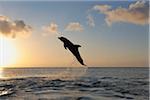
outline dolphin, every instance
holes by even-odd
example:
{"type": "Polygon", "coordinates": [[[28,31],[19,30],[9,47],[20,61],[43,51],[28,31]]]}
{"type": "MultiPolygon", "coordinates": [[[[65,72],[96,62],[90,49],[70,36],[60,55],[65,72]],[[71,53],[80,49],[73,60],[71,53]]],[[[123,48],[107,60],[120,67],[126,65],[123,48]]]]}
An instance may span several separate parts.
{"type": "Polygon", "coordinates": [[[83,61],[83,60],[80,55],[78,48],[82,46],[78,45],[76,45],[74,44],[66,38],[64,37],[58,37],[58,39],[59,39],[64,43],[64,47],[67,51],[67,47],[69,49],[76,58],[80,63],[81,64],[85,66],[86,66],[83,61]]]}

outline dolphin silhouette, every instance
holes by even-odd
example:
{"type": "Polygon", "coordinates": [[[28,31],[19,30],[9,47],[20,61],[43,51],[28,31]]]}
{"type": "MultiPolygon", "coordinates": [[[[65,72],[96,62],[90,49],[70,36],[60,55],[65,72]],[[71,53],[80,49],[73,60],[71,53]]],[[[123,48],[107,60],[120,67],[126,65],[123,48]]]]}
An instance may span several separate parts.
{"type": "Polygon", "coordinates": [[[83,61],[83,60],[80,55],[78,48],[82,46],[78,45],[75,45],[70,41],[66,38],[64,37],[58,37],[58,39],[59,39],[64,43],[64,47],[67,51],[67,47],[69,49],[76,58],[80,63],[81,64],[85,66],[86,66],[83,61]]]}

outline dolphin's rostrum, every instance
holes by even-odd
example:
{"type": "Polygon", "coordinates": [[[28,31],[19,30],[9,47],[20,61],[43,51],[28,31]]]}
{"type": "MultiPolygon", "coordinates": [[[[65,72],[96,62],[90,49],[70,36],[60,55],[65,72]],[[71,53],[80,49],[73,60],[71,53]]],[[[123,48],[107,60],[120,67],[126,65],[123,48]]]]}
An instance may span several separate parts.
{"type": "Polygon", "coordinates": [[[75,45],[70,41],[66,38],[64,37],[58,37],[58,39],[60,39],[64,44],[64,48],[67,49],[68,48],[77,59],[80,63],[81,64],[86,66],[83,61],[83,59],[82,59],[78,50],[79,47],[82,47],[79,45],[75,45]]]}

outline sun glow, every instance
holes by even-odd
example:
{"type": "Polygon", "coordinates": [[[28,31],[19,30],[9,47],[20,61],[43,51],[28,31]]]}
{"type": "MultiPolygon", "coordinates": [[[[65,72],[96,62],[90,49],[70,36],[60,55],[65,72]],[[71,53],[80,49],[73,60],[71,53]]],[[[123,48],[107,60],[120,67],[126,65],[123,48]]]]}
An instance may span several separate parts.
{"type": "Polygon", "coordinates": [[[14,44],[12,43],[13,42],[8,39],[4,37],[1,37],[0,35],[0,67],[6,67],[12,64],[16,63],[17,60],[19,56],[19,53],[18,53],[16,48],[14,44]]]}

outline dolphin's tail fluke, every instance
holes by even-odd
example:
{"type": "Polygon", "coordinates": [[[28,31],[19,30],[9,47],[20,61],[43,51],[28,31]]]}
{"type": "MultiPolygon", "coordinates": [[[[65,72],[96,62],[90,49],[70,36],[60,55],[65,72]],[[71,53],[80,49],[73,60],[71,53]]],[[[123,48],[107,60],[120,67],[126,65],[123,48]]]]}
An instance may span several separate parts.
{"type": "Polygon", "coordinates": [[[88,66],[86,64],[82,63],[83,66],[88,66]]]}

